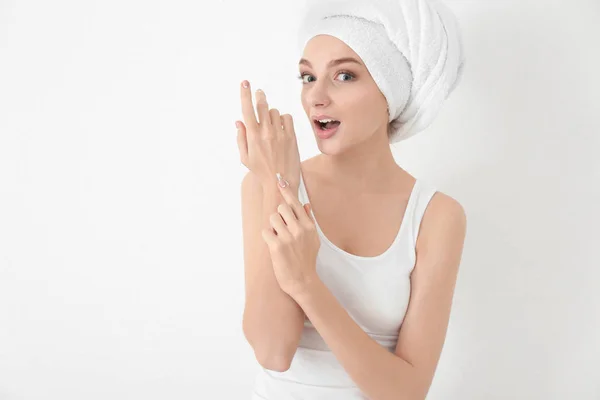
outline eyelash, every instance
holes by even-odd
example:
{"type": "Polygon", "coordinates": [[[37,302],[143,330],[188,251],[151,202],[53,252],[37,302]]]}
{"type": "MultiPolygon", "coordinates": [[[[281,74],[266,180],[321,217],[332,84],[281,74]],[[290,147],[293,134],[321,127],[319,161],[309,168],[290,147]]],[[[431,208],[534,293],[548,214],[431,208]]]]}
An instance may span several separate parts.
{"type": "MultiPolygon", "coordinates": [[[[348,75],[352,77],[352,79],[346,81],[350,81],[354,79],[355,77],[356,76],[352,73],[351,72],[342,70],[337,73],[336,76],[340,74],[344,74],[348,75]]],[[[306,75],[311,75],[307,73],[302,73],[297,76],[298,79],[302,81],[302,84],[311,83],[309,82],[303,82],[303,77],[306,75]]]]}

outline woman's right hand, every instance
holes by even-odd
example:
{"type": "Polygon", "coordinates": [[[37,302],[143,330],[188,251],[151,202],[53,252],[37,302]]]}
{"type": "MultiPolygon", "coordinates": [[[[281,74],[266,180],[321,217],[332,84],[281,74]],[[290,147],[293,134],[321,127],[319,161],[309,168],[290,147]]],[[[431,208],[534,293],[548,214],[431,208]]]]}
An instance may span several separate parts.
{"type": "Polygon", "coordinates": [[[291,114],[280,115],[278,110],[274,108],[269,110],[265,93],[259,89],[256,93],[256,107],[259,120],[256,119],[252,98],[251,88],[248,82],[248,87],[241,86],[241,103],[244,122],[236,121],[238,129],[237,139],[241,162],[259,178],[264,188],[277,183],[276,172],[280,173],[297,193],[300,180],[300,158],[291,114]]]}

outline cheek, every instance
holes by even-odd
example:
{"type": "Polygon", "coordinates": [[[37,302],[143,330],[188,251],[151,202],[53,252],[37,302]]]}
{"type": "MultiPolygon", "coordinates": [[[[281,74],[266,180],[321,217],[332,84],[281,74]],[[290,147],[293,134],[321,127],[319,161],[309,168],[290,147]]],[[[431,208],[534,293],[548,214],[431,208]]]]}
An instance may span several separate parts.
{"type": "Polygon", "coordinates": [[[358,119],[362,119],[363,117],[368,111],[370,100],[369,96],[365,96],[364,90],[357,89],[350,92],[345,93],[339,98],[337,102],[340,106],[340,110],[342,110],[343,114],[346,118],[354,120],[358,119]]]}
{"type": "Polygon", "coordinates": [[[304,87],[302,87],[300,91],[300,100],[303,107],[306,108],[307,102],[308,98],[307,100],[308,93],[306,88],[304,87]]]}
{"type": "Polygon", "coordinates": [[[302,106],[305,111],[307,110],[305,97],[302,93],[300,97],[301,104],[302,106]]]}
{"type": "Polygon", "coordinates": [[[384,99],[382,103],[379,93],[375,93],[362,91],[355,95],[345,97],[343,105],[344,115],[355,123],[362,126],[368,126],[380,118],[382,110],[385,112],[387,104],[384,99]]]}

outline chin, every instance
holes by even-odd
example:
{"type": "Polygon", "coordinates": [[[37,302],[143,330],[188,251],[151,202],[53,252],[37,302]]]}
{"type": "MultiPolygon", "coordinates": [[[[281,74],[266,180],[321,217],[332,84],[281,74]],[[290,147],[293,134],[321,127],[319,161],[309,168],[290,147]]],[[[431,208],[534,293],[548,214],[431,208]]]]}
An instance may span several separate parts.
{"type": "Polygon", "coordinates": [[[319,145],[318,147],[321,154],[329,155],[330,156],[334,156],[342,153],[339,148],[333,148],[333,146],[325,146],[319,145]]]}
{"type": "Polygon", "coordinates": [[[323,140],[316,138],[318,147],[320,152],[327,155],[333,156],[337,155],[342,154],[350,147],[354,145],[346,140],[343,140],[341,136],[337,137],[333,137],[329,139],[323,140]]]}

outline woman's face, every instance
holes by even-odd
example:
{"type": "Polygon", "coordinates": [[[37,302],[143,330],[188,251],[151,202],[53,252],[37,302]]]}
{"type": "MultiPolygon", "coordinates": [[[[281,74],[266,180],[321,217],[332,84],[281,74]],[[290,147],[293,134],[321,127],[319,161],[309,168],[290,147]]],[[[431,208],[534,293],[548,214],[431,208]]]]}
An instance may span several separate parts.
{"type": "Polygon", "coordinates": [[[330,35],[317,35],[307,42],[299,66],[299,71],[302,81],[301,101],[305,112],[311,122],[320,152],[327,154],[339,154],[347,149],[370,139],[381,140],[383,135],[386,142],[388,121],[387,102],[360,57],[344,42],[330,35]],[[315,118],[322,115],[341,122],[335,131],[323,131],[315,118]],[[337,64],[335,60],[353,58],[356,62],[346,61],[337,64]]]}

